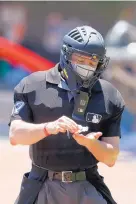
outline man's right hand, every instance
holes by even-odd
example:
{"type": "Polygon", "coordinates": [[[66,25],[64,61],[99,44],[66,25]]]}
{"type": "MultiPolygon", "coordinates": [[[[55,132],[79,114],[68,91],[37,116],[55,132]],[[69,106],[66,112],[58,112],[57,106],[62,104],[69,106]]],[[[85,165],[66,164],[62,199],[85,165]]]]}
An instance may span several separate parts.
{"type": "Polygon", "coordinates": [[[49,134],[58,134],[59,132],[66,133],[64,132],[68,131],[72,133],[79,131],[79,128],[77,123],[76,123],[71,119],[65,116],[63,116],[61,117],[55,121],[51,122],[48,122],[45,126],[46,129],[49,134]]]}

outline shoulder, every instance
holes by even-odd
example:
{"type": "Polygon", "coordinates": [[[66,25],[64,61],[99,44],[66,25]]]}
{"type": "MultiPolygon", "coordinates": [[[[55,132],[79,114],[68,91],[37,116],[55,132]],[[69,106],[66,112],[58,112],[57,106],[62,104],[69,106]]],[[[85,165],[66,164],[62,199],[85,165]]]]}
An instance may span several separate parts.
{"type": "Polygon", "coordinates": [[[18,92],[23,93],[27,93],[27,92],[35,90],[37,87],[38,89],[38,86],[42,85],[43,81],[45,84],[46,78],[46,72],[48,71],[37,71],[39,72],[35,72],[31,74],[26,77],[23,78],[15,88],[14,91],[20,93],[18,92]]]}
{"type": "Polygon", "coordinates": [[[122,108],[126,105],[125,104],[124,100],[121,94],[117,88],[109,82],[105,80],[101,79],[99,81],[101,89],[105,99],[106,100],[117,107],[118,108],[122,108]]]}
{"type": "Polygon", "coordinates": [[[36,90],[42,86],[46,86],[46,82],[48,82],[54,84],[58,84],[60,80],[60,77],[58,69],[58,64],[56,64],[54,68],[53,66],[52,68],[48,70],[35,72],[26,77],[21,80],[19,84],[15,87],[15,91],[20,92],[26,93],[30,92],[34,90],[36,90]]]}

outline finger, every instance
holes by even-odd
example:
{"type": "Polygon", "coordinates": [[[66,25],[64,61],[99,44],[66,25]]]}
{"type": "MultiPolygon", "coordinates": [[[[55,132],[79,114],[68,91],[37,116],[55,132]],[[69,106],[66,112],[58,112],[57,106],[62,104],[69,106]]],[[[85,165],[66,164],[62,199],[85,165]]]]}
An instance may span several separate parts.
{"type": "Polygon", "coordinates": [[[65,122],[68,122],[75,127],[78,128],[78,124],[74,121],[68,117],[66,116],[64,116],[62,117],[65,122]]]}
{"type": "Polygon", "coordinates": [[[102,136],[102,132],[98,132],[94,134],[94,136],[96,139],[100,139],[98,138],[102,136]]]}
{"type": "Polygon", "coordinates": [[[66,130],[67,130],[67,125],[63,122],[59,122],[58,125],[58,127],[63,129],[66,130]]]}
{"type": "Polygon", "coordinates": [[[74,132],[80,131],[79,130],[78,125],[76,125],[72,123],[70,122],[72,121],[66,120],[64,121],[69,128],[74,132]]]}
{"type": "Polygon", "coordinates": [[[82,135],[79,135],[75,134],[77,135],[74,134],[72,135],[75,140],[78,141],[82,141],[83,143],[85,136],[81,134],[82,135]]]}
{"type": "Polygon", "coordinates": [[[79,132],[81,131],[79,130],[78,130],[74,132],[74,134],[79,135],[83,134],[79,132]]]}
{"type": "Polygon", "coordinates": [[[58,119],[58,124],[62,124],[61,125],[65,124],[66,126],[70,125],[69,126],[71,125],[74,129],[72,122],[71,124],[70,121],[64,116],[58,119]]]}
{"type": "Polygon", "coordinates": [[[75,137],[85,137],[83,134],[75,133],[72,135],[75,137]]]}
{"type": "Polygon", "coordinates": [[[72,127],[74,126],[70,126],[72,125],[64,122],[60,122],[58,123],[59,127],[63,128],[65,131],[67,130],[71,132],[72,133],[76,132],[74,131],[76,130],[72,127]]]}
{"type": "Polygon", "coordinates": [[[96,132],[92,133],[92,135],[95,139],[99,139],[100,136],[102,136],[102,132],[96,132]]]}
{"type": "Polygon", "coordinates": [[[80,128],[79,128],[78,124],[71,119],[66,116],[63,116],[57,120],[60,122],[63,122],[67,124],[68,126],[69,124],[70,130],[69,128],[70,132],[74,133],[72,132],[79,131],[80,128]]]}
{"type": "Polygon", "coordinates": [[[62,117],[58,119],[58,122],[63,122],[64,120],[62,117]]]}
{"type": "Polygon", "coordinates": [[[66,130],[60,127],[58,128],[59,132],[65,133],[66,131],[66,130]]]}
{"type": "Polygon", "coordinates": [[[65,132],[66,130],[66,129],[58,124],[56,126],[56,130],[57,134],[59,132],[65,132]]]}

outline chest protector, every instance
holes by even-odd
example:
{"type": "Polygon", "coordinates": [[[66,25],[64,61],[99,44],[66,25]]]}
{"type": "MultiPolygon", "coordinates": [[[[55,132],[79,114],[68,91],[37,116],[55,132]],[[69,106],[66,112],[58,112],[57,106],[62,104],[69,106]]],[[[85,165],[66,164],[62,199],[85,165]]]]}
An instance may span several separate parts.
{"type": "MultiPolygon", "coordinates": [[[[68,138],[67,133],[60,133],[56,135],[51,135],[34,144],[30,146],[30,158],[34,164],[47,169],[56,171],[75,170],[81,170],[95,166],[98,162],[94,156],[84,147],[78,144],[72,137],[68,138]]],[[[69,102],[68,95],[67,91],[60,88],[56,84],[46,83],[46,88],[41,80],[37,81],[36,90],[28,93],[28,101],[32,111],[33,117],[33,123],[41,123],[53,121],[59,118],[64,115],[72,119],[72,115],[74,108],[74,99],[69,102]]],[[[88,126],[88,125],[85,119],[78,121],[75,120],[79,125],[88,126]]],[[[86,131],[85,134],[86,134],[93,130],[90,130],[90,127],[87,133],[86,131]]],[[[44,81],[45,84],[45,78],[44,81]]]]}

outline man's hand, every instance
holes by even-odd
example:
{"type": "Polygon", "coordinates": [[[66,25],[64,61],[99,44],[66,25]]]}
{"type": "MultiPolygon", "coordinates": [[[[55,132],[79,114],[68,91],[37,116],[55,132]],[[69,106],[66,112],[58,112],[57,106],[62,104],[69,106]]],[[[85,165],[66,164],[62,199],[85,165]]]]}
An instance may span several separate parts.
{"type": "Polygon", "coordinates": [[[91,133],[90,133],[85,136],[83,134],[75,133],[73,135],[74,140],[75,139],[77,143],[86,147],[88,146],[88,143],[89,145],[91,141],[92,142],[95,140],[99,139],[99,137],[103,135],[102,134],[101,132],[93,132],[91,133]]]}
{"type": "Polygon", "coordinates": [[[45,125],[46,128],[49,134],[58,134],[60,132],[64,133],[64,132],[68,131],[72,133],[77,132],[79,131],[79,127],[78,124],[77,124],[71,119],[65,116],[60,117],[58,120],[51,122],[47,123],[47,125],[45,125]]]}
{"type": "Polygon", "coordinates": [[[119,142],[119,138],[117,137],[108,138],[104,138],[103,140],[105,139],[105,143],[104,141],[100,141],[98,140],[102,135],[102,133],[100,132],[96,132],[94,133],[90,133],[85,136],[81,134],[77,133],[75,133],[74,132],[73,137],[77,142],[77,143],[86,147],[94,156],[98,161],[103,163],[110,167],[114,166],[115,162],[116,162],[119,151],[118,146],[119,142]]]}

